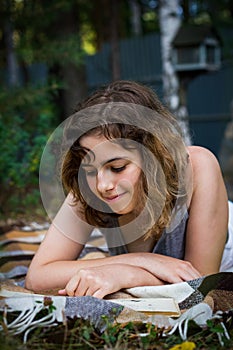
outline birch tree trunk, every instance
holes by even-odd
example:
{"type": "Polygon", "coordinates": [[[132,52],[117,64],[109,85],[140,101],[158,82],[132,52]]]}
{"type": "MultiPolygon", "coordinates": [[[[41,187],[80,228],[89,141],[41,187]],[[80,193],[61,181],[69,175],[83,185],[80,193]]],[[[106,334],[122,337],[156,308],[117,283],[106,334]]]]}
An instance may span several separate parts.
{"type": "MultiPolygon", "coordinates": [[[[184,135],[184,138],[187,145],[191,144],[188,123],[188,112],[184,97],[180,95],[180,87],[179,80],[175,71],[174,66],[172,62],[172,42],[176,35],[181,25],[181,17],[179,14],[180,0],[159,0],[159,16],[161,39],[161,51],[163,70],[163,79],[164,99],[167,106],[174,115],[176,116],[184,135]]],[[[183,90],[183,94],[185,93],[183,90]]]]}

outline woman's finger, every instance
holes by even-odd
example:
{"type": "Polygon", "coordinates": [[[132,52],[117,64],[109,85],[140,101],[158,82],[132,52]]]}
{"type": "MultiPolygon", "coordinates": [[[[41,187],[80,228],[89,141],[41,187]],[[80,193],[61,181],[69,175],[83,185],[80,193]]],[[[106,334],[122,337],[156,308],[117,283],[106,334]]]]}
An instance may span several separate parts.
{"type": "Polygon", "coordinates": [[[67,295],[66,289],[60,289],[62,290],[58,290],[58,294],[61,295],[67,295]]]}
{"type": "Polygon", "coordinates": [[[76,291],[79,289],[80,279],[77,274],[73,276],[67,284],[65,288],[67,295],[72,296],[77,296],[76,291]]]}
{"type": "Polygon", "coordinates": [[[98,289],[92,296],[97,298],[102,299],[108,294],[110,293],[108,293],[102,289],[98,289]]]}
{"type": "Polygon", "coordinates": [[[96,288],[92,288],[96,286],[89,286],[89,288],[87,288],[85,295],[86,296],[94,296],[94,294],[100,289],[96,288]]]}

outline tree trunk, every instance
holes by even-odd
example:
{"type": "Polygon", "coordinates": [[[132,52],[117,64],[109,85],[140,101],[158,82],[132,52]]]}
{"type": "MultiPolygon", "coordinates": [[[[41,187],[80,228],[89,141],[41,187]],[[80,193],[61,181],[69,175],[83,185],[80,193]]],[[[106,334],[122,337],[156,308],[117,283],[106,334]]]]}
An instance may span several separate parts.
{"type": "Polygon", "coordinates": [[[111,47],[111,57],[112,77],[112,81],[120,79],[121,75],[120,68],[120,56],[119,35],[119,0],[111,0],[111,27],[110,25],[111,31],[111,35],[110,39],[111,47]]]}
{"type": "MultiPolygon", "coordinates": [[[[64,83],[65,87],[61,92],[61,99],[60,103],[62,108],[61,119],[67,118],[71,114],[72,114],[77,104],[87,96],[87,85],[86,80],[85,67],[84,63],[75,64],[72,62],[62,64],[62,61],[59,65],[58,69],[61,79],[64,83]]],[[[57,35],[62,38],[71,36],[75,33],[77,33],[77,40],[79,40],[79,11],[78,4],[74,5],[70,4],[70,6],[67,11],[62,13],[62,18],[60,17],[58,18],[57,29],[57,35]]]]}
{"type": "Polygon", "coordinates": [[[61,72],[61,75],[66,86],[62,93],[62,97],[64,105],[64,118],[66,118],[73,113],[74,110],[78,103],[82,100],[87,96],[87,88],[86,81],[85,66],[81,65],[78,67],[70,63],[69,65],[65,65],[60,68],[61,72]]]}
{"type": "Polygon", "coordinates": [[[160,0],[159,5],[159,16],[161,39],[161,51],[163,70],[163,79],[164,99],[167,106],[170,110],[176,117],[183,131],[184,137],[186,144],[191,144],[190,139],[188,123],[188,115],[185,96],[186,92],[183,88],[183,86],[180,87],[179,80],[175,71],[174,66],[172,62],[172,42],[177,32],[181,25],[181,17],[179,14],[179,8],[180,4],[179,0],[160,0]]]}
{"type": "Polygon", "coordinates": [[[142,34],[141,17],[141,13],[140,6],[137,0],[128,0],[131,14],[131,30],[133,35],[140,35],[142,34]]]}
{"type": "Polygon", "coordinates": [[[18,68],[17,60],[14,47],[13,38],[13,31],[12,24],[8,21],[6,19],[4,27],[4,31],[6,50],[7,71],[8,83],[9,87],[11,87],[19,85],[18,68]]]}

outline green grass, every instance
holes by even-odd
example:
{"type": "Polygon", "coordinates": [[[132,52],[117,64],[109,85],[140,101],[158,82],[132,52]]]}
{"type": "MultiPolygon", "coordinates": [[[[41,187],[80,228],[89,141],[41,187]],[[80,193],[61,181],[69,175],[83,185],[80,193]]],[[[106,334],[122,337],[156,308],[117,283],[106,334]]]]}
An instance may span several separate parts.
{"type": "Polygon", "coordinates": [[[154,349],[158,350],[165,349],[170,349],[179,344],[175,349],[188,350],[199,349],[217,350],[220,349],[233,349],[233,321],[232,314],[223,320],[231,339],[229,340],[224,337],[221,320],[212,320],[208,322],[208,326],[204,329],[198,327],[192,320],[189,325],[188,339],[184,343],[178,333],[168,336],[164,336],[164,330],[149,324],[131,322],[124,324],[108,324],[108,320],[106,330],[102,333],[97,332],[89,322],[80,319],[72,320],[68,320],[66,324],[62,324],[52,327],[42,328],[38,327],[37,329],[30,333],[26,344],[24,344],[22,336],[9,334],[6,328],[0,334],[0,349],[5,350],[63,350],[94,349],[103,349],[107,350],[114,349],[126,350],[135,349],[154,349]],[[217,333],[222,334],[222,346],[220,343],[217,333]]]}

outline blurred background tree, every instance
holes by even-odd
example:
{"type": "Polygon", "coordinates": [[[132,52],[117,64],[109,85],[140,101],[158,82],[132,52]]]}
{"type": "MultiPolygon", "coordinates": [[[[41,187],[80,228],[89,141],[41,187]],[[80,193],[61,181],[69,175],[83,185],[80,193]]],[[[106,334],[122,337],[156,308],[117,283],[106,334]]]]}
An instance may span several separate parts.
{"type": "MultiPolygon", "coordinates": [[[[88,94],[88,86],[85,71],[85,57],[99,51],[107,42],[111,46],[111,80],[120,79],[121,75],[119,44],[121,39],[144,35],[148,33],[159,32],[161,28],[159,10],[162,5],[166,5],[166,0],[52,0],[48,1],[42,0],[0,0],[0,137],[1,141],[0,148],[0,214],[3,219],[14,216],[44,216],[38,188],[38,174],[40,158],[47,139],[52,130],[73,111],[76,104],[88,94]]],[[[221,26],[232,26],[233,6],[233,0],[175,0],[176,13],[180,22],[197,23],[211,23],[217,28],[221,26]]],[[[225,45],[224,57],[232,57],[232,46],[225,45]]]]}

